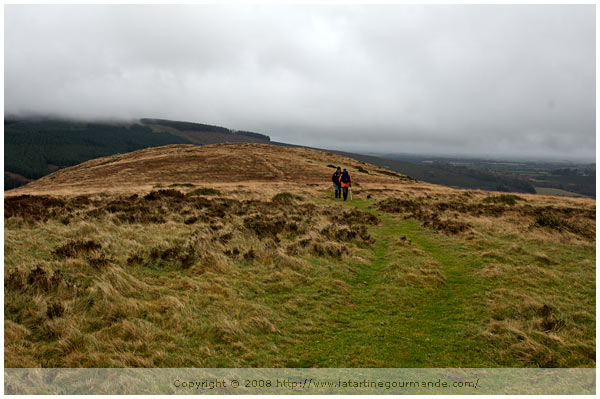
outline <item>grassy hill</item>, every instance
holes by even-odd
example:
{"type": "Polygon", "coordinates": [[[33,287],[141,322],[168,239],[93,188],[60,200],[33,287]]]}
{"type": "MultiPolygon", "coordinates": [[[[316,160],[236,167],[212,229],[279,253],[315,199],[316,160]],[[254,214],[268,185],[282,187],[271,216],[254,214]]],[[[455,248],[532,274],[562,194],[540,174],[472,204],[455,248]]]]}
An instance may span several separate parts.
{"type": "MultiPolygon", "coordinates": [[[[18,182],[41,178],[57,169],[78,164],[87,160],[104,156],[129,152],[144,148],[172,144],[191,143],[187,139],[162,131],[154,131],[149,127],[138,124],[108,123],[88,123],[68,121],[48,120],[32,121],[4,120],[4,130],[5,180],[9,172],[10,184],[17,186],[23,184],[18,182]]],[[[8,185],[5,189],[14,187],[8,185]]]]}
{"type": "Polygon", "coordinates": [[[595,200],[522,194],[518,196],[470,190],[457,190],[421,182],[351,159],[312,150],[253,144],[231,144],[206,146],[174,145],[103,158],[61,170],[5,195],[5,367],[595,367],[595,200]],[[354,176],[353,201],[333,200],[328,181],[332,164],[348,167],[354,176]]]}
{"type": "Polygon", "coordinates": [[[364,163],[349,158],[302,148],[284,148],[270,145],[249,143],[240,144],[226,143],[206,146],[184,145],[173,145],[141,150],[129,153],[94,159],[66,169],[61,169],[16,190],[21,193],[70,193],[74,191],[83,192],[138,190],[142,188],[149,190],[156,186],[160,186],[193,182],[222,182],[228,184],[234,184],[241,188],[248,182],[276,182],[285,184],[292,190],[306,183],[319,184],[330,181],[336,165],[344,165],[358,180],[375,183],[390,182],[413,179],[372,165],[367,168],[364,163]]]}
{"type": "Polygon", "coordinates": [[[195,144],[202,145],[229,142],[244,142],[267,143],[271,140],[268,136],[253,132],[235,131],[222,127],[202,124],[155,119],[143,119],[137,122],[80,122],[64,120],[30,120],[8,119],[4,121],[5,166],[5,190],[21,186],[28,182],[49,174],[58,169],[78,164],[95,158],[134,151],[139,149],[156,147],[171,144],[195,144]]]}
{"type": "MultiPolygon", "coordinates": [[[[32,180],[37,179],[63,167],[72,166],[99,157],[117,154],[169,144],[190,144],[205,145],[229,142],[274,144],[289,147],[298,147],[286,143],[272,142],[269,136],[258,133],[232,130],[224,127],[195,123],[155,119],[142,119],[136,122],[124,123],[89,123],[54,120],[15,120],[5,120],[5,190],[21,186],[32,180]]],[[[391,170],[428,182],[463,188],[536,193],[533,185],[524,179],[491,173],[487,171],[453,167],[446,165],[427,165],[365,155],[330,151],[354,159],[385,167],[391,170]]]]}

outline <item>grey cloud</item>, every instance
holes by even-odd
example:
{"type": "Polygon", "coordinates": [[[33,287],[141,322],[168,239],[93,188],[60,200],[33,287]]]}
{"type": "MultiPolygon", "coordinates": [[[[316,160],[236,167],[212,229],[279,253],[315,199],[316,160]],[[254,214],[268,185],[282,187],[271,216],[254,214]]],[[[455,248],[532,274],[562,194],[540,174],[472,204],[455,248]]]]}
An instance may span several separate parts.
{"type": "Polygon", "coordinates": [[[458,5],[446,6],[273,5],[101,6],[9,6],[5,6],[5,113],[49,113],[78,118],[125,118],[154,117],[195,121],[267,133],[276,140],[319,147],[388,152],[396,148],[404,152],[483,154],[595,158],[595,10],[593,5],[565,6],[458,5]]]}

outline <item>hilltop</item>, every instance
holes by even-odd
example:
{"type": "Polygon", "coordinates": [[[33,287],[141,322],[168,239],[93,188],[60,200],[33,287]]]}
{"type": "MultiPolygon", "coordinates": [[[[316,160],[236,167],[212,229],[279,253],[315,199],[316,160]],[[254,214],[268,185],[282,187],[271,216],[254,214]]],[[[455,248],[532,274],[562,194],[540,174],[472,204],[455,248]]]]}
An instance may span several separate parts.
{"type": "Polygon", "coordinates": [[[251,143],[206,145],[170,145],[95,159],[58,171],[5,194],[5,367],[595,367],[595,201],[590,199],[461,190],[421,182],[376,166],[326,152],[251,143]],[[355,181],[352,202],[332,199],[330,177],[336,165],[349,168],[355,181]]]}
{"type": "Polygon", "coordinates": [[[202,145],[229,142],[242,142],[269,143],[271,138],[262,134],[244,131],[236,131],[223,127],[203,124],[155,119],[144,119],[137,121],[76,121],[56,119],[22,119],[14,118],[4,120],[5,167],[5,190],[19,186],[65,167],[76,165],[91,159],[171,144],[193,144],[202,145]]]}
{"type": "Polygon", "coordinates": [[[229,143],[202,146],[190,145],[172,145],[150,148],[129,153],[95,159],[78,165],[60,170],[17,189],[6,192],[6,195],[54,193],[70,194],[100,192],[131,192],[151,189],[158,186],[211,184],[212,185],[233,185],[238,186],[251,183],[272,182],[285,184],[291,191],[309,184],[330,186],[330,178],[337,166],[342,166],[351,172],[357,182],[379,184],[417,180],[379,167],[338,155],[304,148],[288,148],[274,145],[242,143],[229,143]]]}
{"type": "MultiPolygon", "coordinates": [[[[250,143],[267,144],[295,148],[309,148],[273,140],[266,134],[227,128],[208,124],[147,118],[129,121],[76,121],[47,118],[23,119],[7,117],[4,122],[4,141],[5,147],[4,190],[18,187],[63,168],[76,165],[95,158],[122,154],[142,149],[174,144],[208,145],[222,143],[250,143]]],[[[563,164],[546,164],[528,163],[516,164],[477,162],[469,160],[422,157],[415,155],[399,160],[393,155],[383,157],[315,148],[320,150],[376,165],[426,182],[460,188],[500,191],[575,196],[579,194],[595,197],[595,165],[575,165],[570,169],[565,169],[563,164]]]]}

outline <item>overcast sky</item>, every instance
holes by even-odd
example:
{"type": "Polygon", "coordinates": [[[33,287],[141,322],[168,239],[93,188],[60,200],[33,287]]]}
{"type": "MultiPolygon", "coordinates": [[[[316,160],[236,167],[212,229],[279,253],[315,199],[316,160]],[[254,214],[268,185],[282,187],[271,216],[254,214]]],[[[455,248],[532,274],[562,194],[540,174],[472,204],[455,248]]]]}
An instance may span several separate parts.
{"type": "Polygon", "coordinates": [[[447,6],[273,5],[238,5],[139,6],[5,5],[5,114],[55,114],[70,117],[124,119],[151,117],[199,122],[264,133],[275,140],[325,148],[383,152],[481,155],[546,156],[564,159],[595,158],[595,6],[451,5],[447,6]]]}

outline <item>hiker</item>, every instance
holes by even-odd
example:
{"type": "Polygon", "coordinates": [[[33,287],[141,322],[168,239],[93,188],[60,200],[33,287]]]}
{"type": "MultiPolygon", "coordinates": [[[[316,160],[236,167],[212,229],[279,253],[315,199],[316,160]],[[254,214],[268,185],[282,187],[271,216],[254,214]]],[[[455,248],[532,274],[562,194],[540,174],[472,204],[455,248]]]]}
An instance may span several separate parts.
{"type": "Polygon", "coordinates": [[[340,182],[339,180],[342,172],[340,167],[338,165],[336,172],[334,173],[332,177],[332,181],[334,185],[334,188],[335,198],[341,198],[341,187],[340,182]]]}
{"type": "Polygon", "coordinates": [[[345,202],[346,200],[348,195],[348,191],[352,184],[352,180],[351,177],[348,172],[347,169],[344,169],[340,177],[340,184],[342,188],[343,192],[343,198],[345,202]]]}

